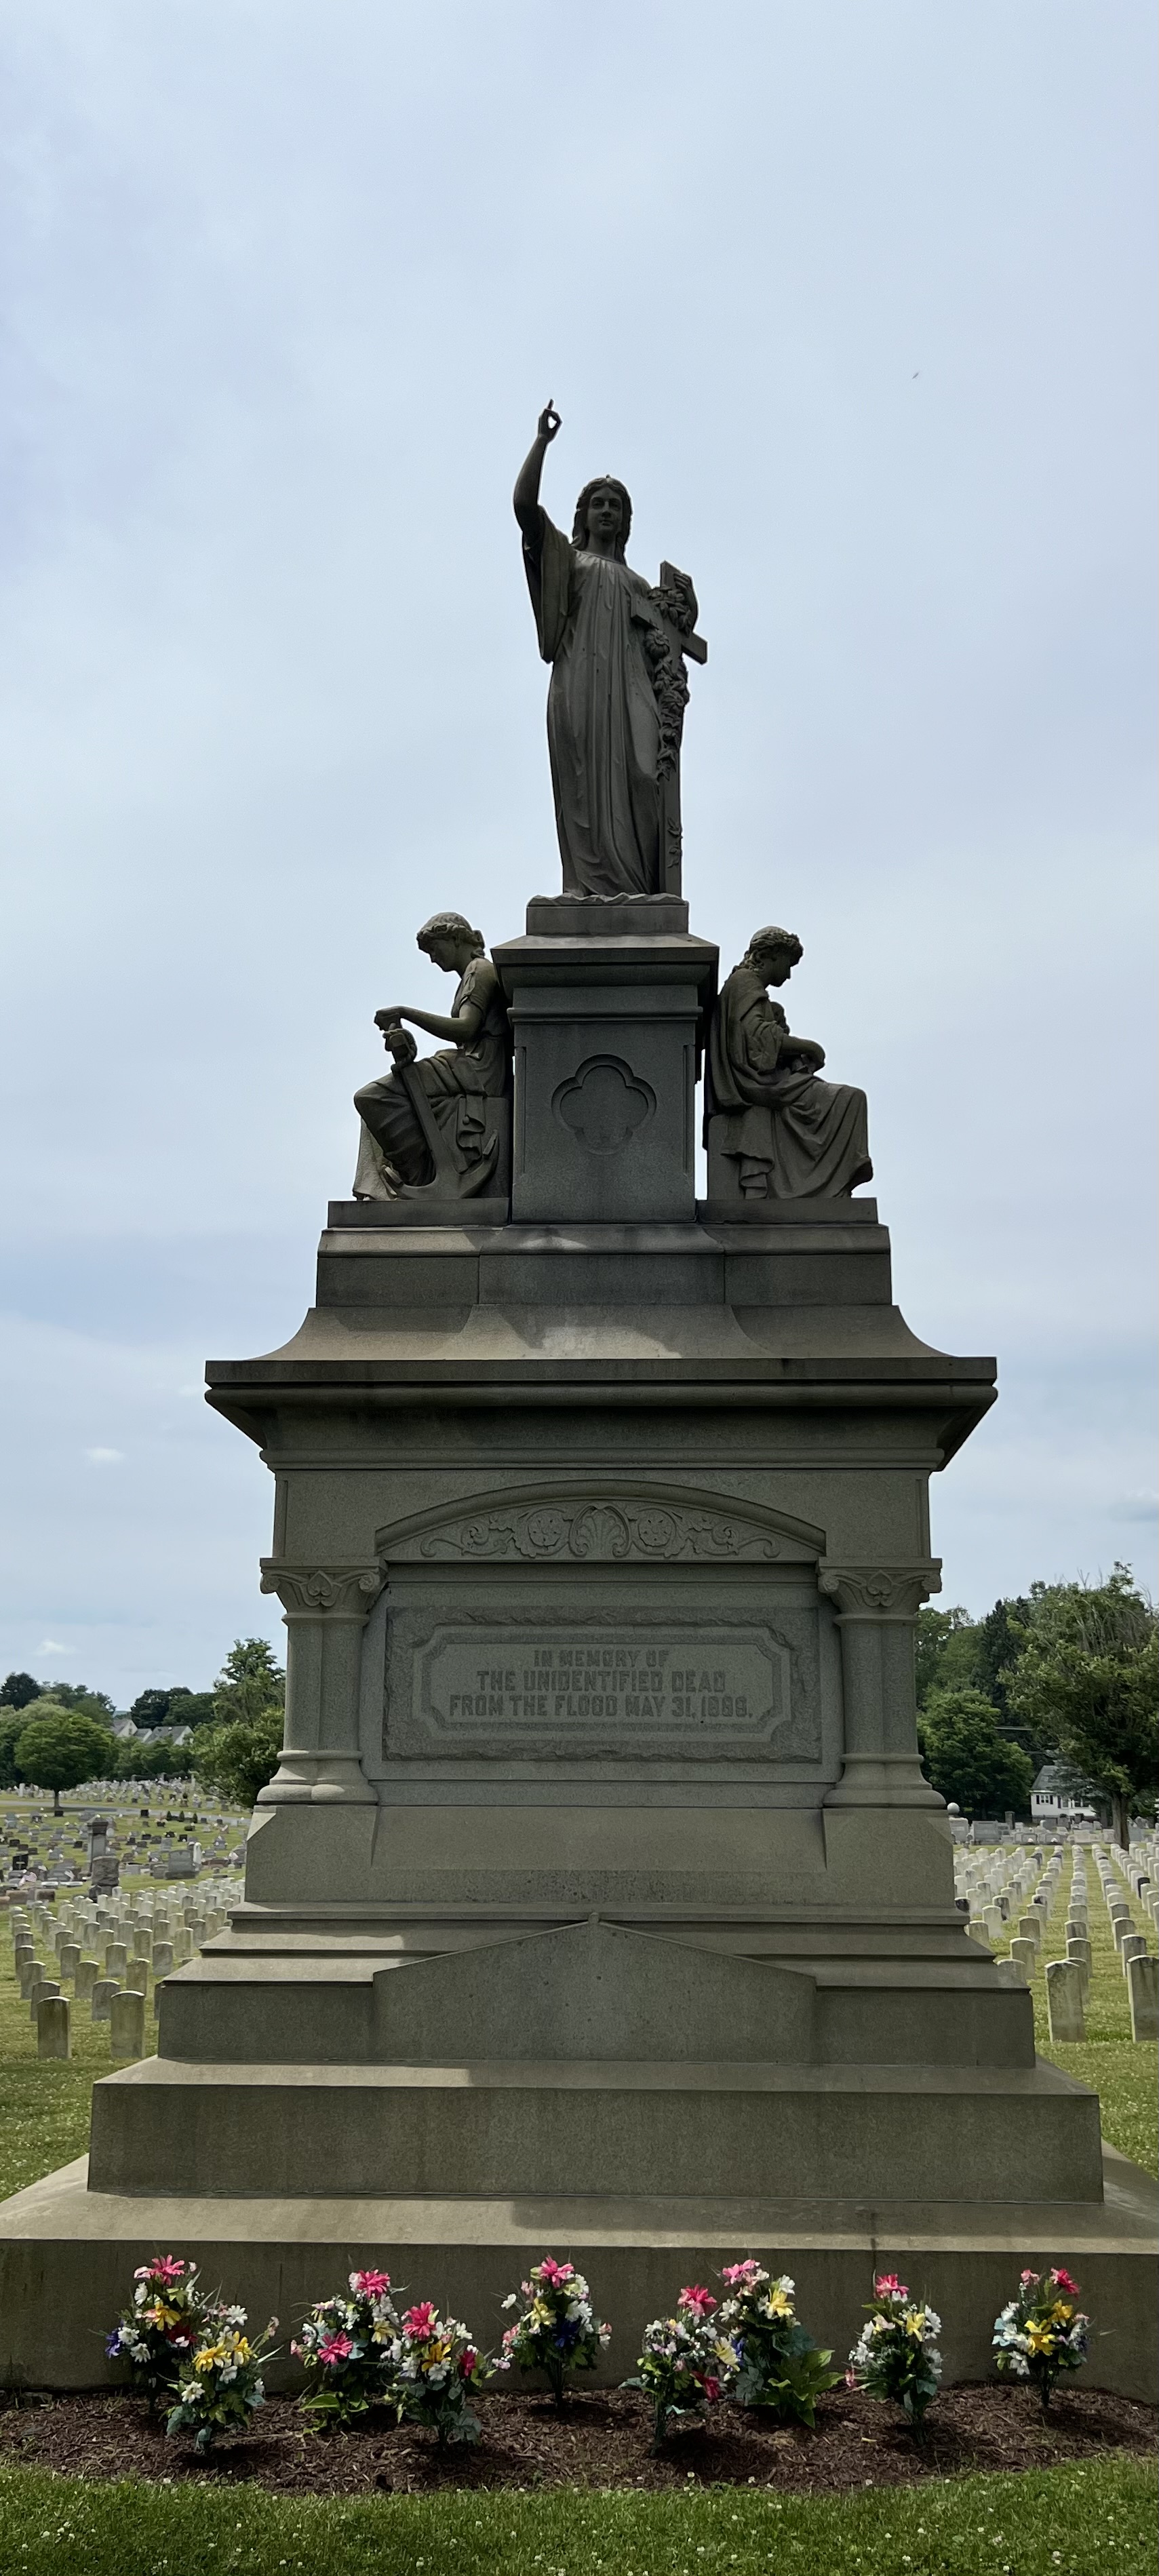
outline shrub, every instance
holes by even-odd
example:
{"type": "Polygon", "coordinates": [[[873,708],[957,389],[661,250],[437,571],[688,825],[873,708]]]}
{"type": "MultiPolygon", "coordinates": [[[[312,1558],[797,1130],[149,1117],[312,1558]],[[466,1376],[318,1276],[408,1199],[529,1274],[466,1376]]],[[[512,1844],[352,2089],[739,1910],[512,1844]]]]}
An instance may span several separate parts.
{"type": "Polygon", "coordinates": [[[596,2324],[587,2281],[570,2263],[559,2264],[547,2255],[522,2283],[520,2293],[511,2293],[502,2303],[505,2310],[517,2306],[521,2294],[526,2304],[504,2334],[499,2369],[507,2369],[514,2362],[523,2373],[539,2369],[546,2376],[557,2407],[563,2405],[568,2374],[576,2369],[594,2370],[612,2331],[606,2323],[596,2324]]]}
{"type": "Polygon", "coordinates": [[[720,2306],[720,2322],[736,2352],[739,2366],[730,2394],[743,2406],[764,2408],[780,2419],[790,2418],[814,2426],[816,2398],[841,2382],[842,2372],[830,2369],[832,2350],[819,2348],[794,2315],[795,2284],[788,2275],[774,2280],[753,2258],[724,2268],[721,2278],[732,2295],[720,2306]]]}
{"type": "Polygon", "coordinates": [[[998,2373],[1031,2380],[1037,2388],[1044,2413],[1048,2409],[1054,2385],[1062,2372],[1081,2369],[1087,2353],[1089,2318],[1078,2308],[1079,2288],[1066,2271],[1056,2266],[1040,2276],[1031,2270],[1022,2271],[1018,2292],[994,2322],[993,2346],[998,2373]]]}
{"type": "Polygon", "coordinates": [[[914,2303],[907,2287],[894,2274],[881,2274],[874,2278],[874,2297],[868,2311],[867,2322],[849,2357],[846,2384],[878,2399],[900,2403],[920,2438],[924,2412],[940,2385],[942,2365],[936,2340],[942,2322],[932,2308],[914,2303]]]}
{"type": "Polygon", "coordinates": [[[300,2403],[322,2424],[347,2426],[375,2406],[395,2403],[392,2347],[400,2332],[398,2315],[390,2295],[390,2276],[384,2271],[363,2270],[348,2275],[349,2296],[336,2295],[315,2304],[291,2345],[291,2352],[306,2364],[307,2392],[300,2403]]]}
{"type": "Polygon", "coordinates": [[[715,2402],[730,2384],[737,2368],[737,2350],[713,2322],[718,2303],[704,2287],[687,2284],[679,2293],[675,2315],[649,2323],[635,2373],[623,2385],[642,2390],[654,2408],[654,2448],[659,2449],[672,2422],[701,2417],[704,2404],[715,2402]]]}

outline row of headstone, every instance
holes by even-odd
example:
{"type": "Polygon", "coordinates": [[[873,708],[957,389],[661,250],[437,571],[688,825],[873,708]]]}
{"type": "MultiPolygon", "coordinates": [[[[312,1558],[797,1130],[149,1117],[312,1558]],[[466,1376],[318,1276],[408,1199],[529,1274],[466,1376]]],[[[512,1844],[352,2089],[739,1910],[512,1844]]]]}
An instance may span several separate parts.
{"type": "Polygon", "coordinates": [[[1112,1933],[1127,1984],[1132,2038],[1138,2042],[1159,2038],[1159,1957],[1149,1950],[1146,1936],[1138,1929],[1136,1907],[1155,1921],[1156,1874],[1146,1866],[1143,1844],[1135,1844],[1127,1855],[1117,1847],[1094,1846],[1094,1860],[1112,1933]]]}
{"type": "Polygon", "coordinates": [[[40,2056],[65,2059],[71,2054],[71,2006],[61,1987],[71,1985],[75,2005],[88,2004],[92,2024],[109,2022],[112,2056],[137,2058],[144,2054],[145,2016],[151,1979],[155,1986],[225,1928],[229,1908],[241,1891],[235,1877],[215,1879],[182,1899],[163,1898],[151,1891],[112,1892],[104,1899],[66,1892],[52,1908],[38,1899],[12,1909],[15,1972],[37,2030],[40,2056]]]}
{"type": "MultiPolygon", "coordinates": [[[[1042,1961],[1047,1932],[1062,1900],[1067,1854],[1057,1845],[1047,1855],[1018,1843],[1011,1849],[992,1847],[954,1854],[958,1904],[967,1913],[970,1932],[992,1947],[1008,1941],[1008,1956],[996,1962],[1002,1982],[1029,1984],[1041,1963],[1045,1968],[1048,2025],[1053,2042],[1082,2041],[1092,1962],[1088,1914],[1088,1889],[1084,1846],[1071,1845],[1064,1957],[1042,1961]]],[[[1155,1923],[1159,1880],[1159,1838],[1149,1837],[1135,1844],[1129,1857],[1095,1842],[1092,1851],[1128,1988],[1132,2037],[1141,2040],[1156,2037],[1159,1999],[1159,1965],[1138,1927],[1126,1889],[1155,1923]]]]}

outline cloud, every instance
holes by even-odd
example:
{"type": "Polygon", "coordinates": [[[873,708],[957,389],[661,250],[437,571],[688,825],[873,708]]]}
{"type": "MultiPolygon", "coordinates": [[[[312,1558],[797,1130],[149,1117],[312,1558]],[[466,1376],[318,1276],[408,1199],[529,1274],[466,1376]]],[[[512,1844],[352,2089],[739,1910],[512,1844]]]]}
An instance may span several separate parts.
{"type": "Polygon", "coordinates": [[[34,1651],[39,1655],[51,1654],[69,1656],[76,1656],[77,1649],[51,1638],[46,1638],[41,1640],[39,1644],[34,1651]]]}
{"type": "Polygon", "coordinates": [[[1152,1492],[1141,1492],[1119,1499],[1110,1506],[1110,1517],[1119,1521],[1145,1523],[1159,1520],[1159,1494],[1152,1492]]]}
{"type": "Polygon", "coordinates": [[[124,1462],[124,1452],[111,1447],[96,1446],[87,1448],[83,1453],[93,1465],[105,1465],[124,1462]]]}

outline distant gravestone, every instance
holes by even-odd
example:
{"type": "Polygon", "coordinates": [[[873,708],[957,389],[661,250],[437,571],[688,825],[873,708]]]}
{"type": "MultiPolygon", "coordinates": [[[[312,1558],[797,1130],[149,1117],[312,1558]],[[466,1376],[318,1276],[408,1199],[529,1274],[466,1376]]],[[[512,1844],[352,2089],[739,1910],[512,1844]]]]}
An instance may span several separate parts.
{"type": "Polygon", "coordinates": [[[113,1994],[110,2011],[111,2033],[111,2052],[114,2057],[137,2060],[145,2054],[145,1997],[142,1991],[124,1990],[113,1994]]]}
{"type": "Polygon", "coordinates": [[[1080,1967],[1076,1961],[1048,1961],[1046,1968],[1048,2023],[1051,2040],[1055,2042],[1076,2042],[1085,2039],[1085,2025],[1080,1967]]]}
{"type": "Polygon", "coordinates": [[[1038,1957],[1038,1943],[1024,1936],[1017,1936],[1010,1945],[1010,1954],[1012,1959],[1019,1967],[1025,1980],[1029,1984],[1033,1978],[1036,1969],[1038,1957]]]}
{"type": "Polygon", "coordinates": [[[1131,1960],[1127,1973],[1131,2020],[1132,2040],[1137,2041],[1154,2041],[1159,2035],[1159,1959],[1152,1955],[1140,1955],[1131,1960]]]}
{"type": "Polygon", "coordinates": [[[69,2059],[71,2055],[70,2038],[70,2006],[67,1998],[58,1995],[45,1995],[37,2006],[36,2020],[38,2057],[42,2059],[69,2059]]]}
{"type": "Polygon", "coordinates": [[[74,1994],[77,2002],[90,2001],[100,1972],[98,1960],[93,1956],[82,1956],[78,1959],[74,1981],[74,1994]]]}

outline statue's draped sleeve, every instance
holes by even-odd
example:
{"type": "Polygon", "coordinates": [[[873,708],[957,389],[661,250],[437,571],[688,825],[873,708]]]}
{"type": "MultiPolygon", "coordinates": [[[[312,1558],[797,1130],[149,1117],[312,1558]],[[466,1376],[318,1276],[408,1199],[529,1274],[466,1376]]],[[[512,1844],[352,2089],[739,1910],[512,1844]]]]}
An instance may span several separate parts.
{"type": "Polygon", "coordinates": [[[575,606],[574,548],[540,507],[538,537],[524,540],[523,558],[535,620],[540,653],[544,661],[553,663],[558,653],[575,606]]]}
{"type": "Polygon", "coordinates": [[[723,1112],[737,1112],[768,1099],[767,1078],[776,1071],[785,1036],[784,1015],[768,1001],[763,983],[755,970],[741,966],[729,976],[721,992],[710,1035],[710,1076],[713,1107],[723,1112]]]}

